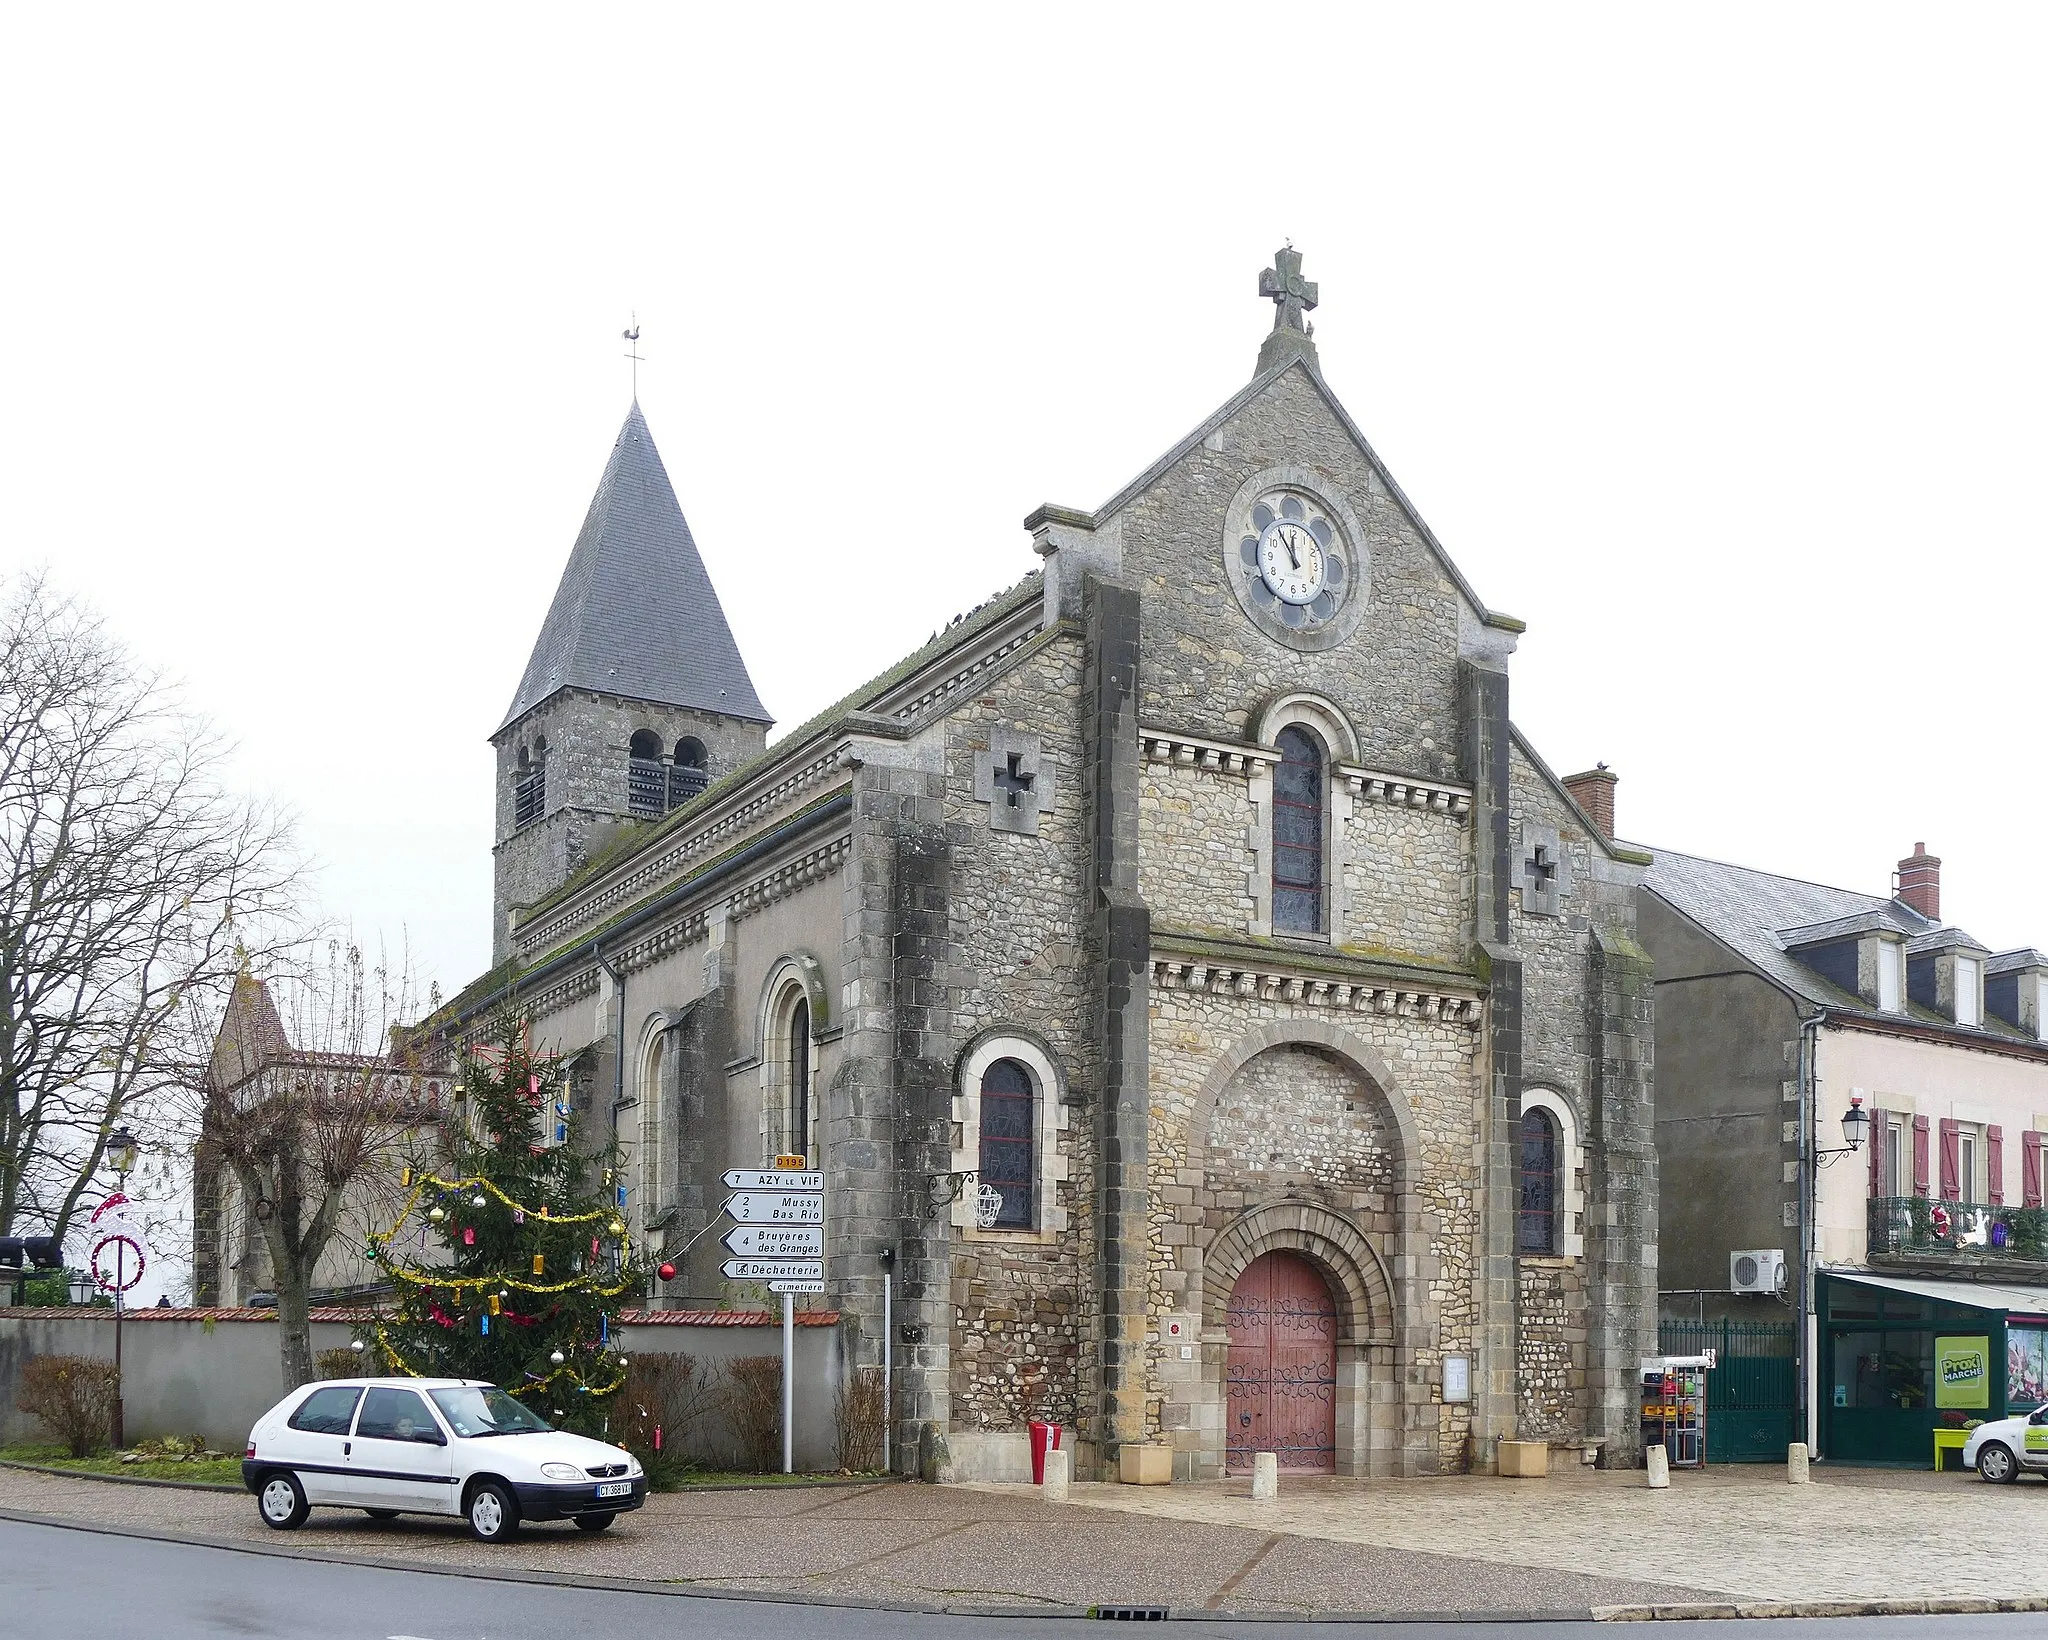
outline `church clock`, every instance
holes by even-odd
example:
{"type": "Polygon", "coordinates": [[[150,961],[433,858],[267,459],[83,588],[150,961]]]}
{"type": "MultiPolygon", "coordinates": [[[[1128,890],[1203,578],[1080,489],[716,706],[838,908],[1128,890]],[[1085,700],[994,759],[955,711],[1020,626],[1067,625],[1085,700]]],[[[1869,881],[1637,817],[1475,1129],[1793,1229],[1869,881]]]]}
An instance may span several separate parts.
{"type": "Polygon", "coordinates": [[[1341,642],[1355,630],[1364,608],[1364,554],[1358,527],[1344,503],[1297,469],[1278,469],[1256,475],[1234,497],[1226,523],[1224,557],[1232,585],[1245,614],[1264,632],[1291,647],[1320,651],[1341,642]]]}

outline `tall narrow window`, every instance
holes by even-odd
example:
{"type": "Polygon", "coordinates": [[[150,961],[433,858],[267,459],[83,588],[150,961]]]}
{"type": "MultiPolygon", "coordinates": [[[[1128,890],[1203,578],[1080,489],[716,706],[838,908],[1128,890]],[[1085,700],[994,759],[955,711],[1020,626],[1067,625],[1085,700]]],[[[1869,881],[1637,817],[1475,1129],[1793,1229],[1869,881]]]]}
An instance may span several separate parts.
{"type": "Polygon", "coordinates": [[[1520,1187],[1517,1233],[1518,1252],[1548,1254],[1554,1250],[1557,1190],[1558,1153],[1557,1130],[1549,1113],[1537,1107],[1524,1112],[1520,1129],[1519,1183],[1520,1187]]]}
{"type": "Polygon", "coordinates": [[[804,1157],[807,1166],[812,1155],[811,1112],[811,1032],[808,1000],[800,998],[795,1005],[790,1018],[787,1074],[789,1090],[791,1151],[804,1157]]]}
{"type": "Polygon", "coordinates": [[[656,1034],[646,1054],[640,1093],[641,1150],[638,1199],[630,1206],[639,1213],[642,1224],[654,1219],[666,1201],[662,1178],[663,1079],[666,1055],[666,1034],[656,1034]]]}
{"type": "Polygon", "coordinates": [[[1015,1059],[999,1059],[983,1075],[980,1092],[979,1182],[997,1188],[1003,1200],[996,1221],[997,1228],[1030,1228],[1034,1225],[1035,1119],[1035,1090],[1027,1069],[1015,1059]]]}
{"type": "Polygon", "coordinates": [[[1272,926],[1276,932],[1316,933],[1323,929],[1324,774],[1321,748],[1307,732],[1293,726],[1280,731],[1276,743],[1282,759],[1273,776],[1272,863],[1272,926]]]}
{"type": "Polygon", "coordinates": [[[1957,1134],[1958,1154],[1957,1177],[1958,1199],[1964,1202],[1976,1202],[1979,1198],[1977,1184],[1978,1136],[1974,1127],[1959,1127],[1957,1134]]]}

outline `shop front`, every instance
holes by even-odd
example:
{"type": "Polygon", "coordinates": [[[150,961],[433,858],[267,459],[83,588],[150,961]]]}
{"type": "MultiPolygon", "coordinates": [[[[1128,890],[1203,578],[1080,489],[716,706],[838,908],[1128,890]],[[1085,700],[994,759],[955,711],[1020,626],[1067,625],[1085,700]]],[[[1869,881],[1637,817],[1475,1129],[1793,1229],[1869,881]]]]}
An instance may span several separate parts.
{"type": "Polygon", "coordinates": [[[1837,1461],[1929,1465],[1935,1430],[2034,1410],[2048,1400],[2048,1288],[1829,1272],[1816,1281],[1817,1387],[1820,1454],[1837,1461]]]}

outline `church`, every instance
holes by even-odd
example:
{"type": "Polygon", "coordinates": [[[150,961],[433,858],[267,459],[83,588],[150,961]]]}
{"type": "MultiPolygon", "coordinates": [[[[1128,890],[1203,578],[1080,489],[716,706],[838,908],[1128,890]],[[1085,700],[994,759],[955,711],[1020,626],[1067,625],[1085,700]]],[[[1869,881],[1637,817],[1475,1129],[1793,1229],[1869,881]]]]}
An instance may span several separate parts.
{"type": "Polygon", "coordinates": [[[1323,379],[1308,315],[1319,294],[1290,247],[1258,281],[1274,312],[1251,379],[1100,508],[1041,505],[1023,521],[1039,567],[818,717],[776,740],[638,404],[627,415],[525,671],[496,734],[494,964],[442,1017],[456,1037],[512,1012],[576,1066],[565,1119],[622,1143],[628,1219],[653,1261],[675,1269],[647,1300],[656,1309],[759,1301],[721,1276],[722,1173],[797,1157],[825,1177],[825,1296],[861,1365],[882,1361],[888,1284],[896,1466],[936,1476],[1012,1474],[1032,1417],[1068,1426],[1078,1478],[1112,1477],[1128,1444],[1170,1448],[1176,1479],[1244,1472],[1266,1450],[1287,1470],[1377,1477],[1493,1468],[1499,1440],[1549,1441],[1554,1462],[1640,1463],[1638,1359],[1657,1351],[1651,971],[1634,926],[1646,857],[1606,835],[1603,771],[1560,780],[1510,722],[1509,667],[1522,626],[1469,585],[1323,379]]]}

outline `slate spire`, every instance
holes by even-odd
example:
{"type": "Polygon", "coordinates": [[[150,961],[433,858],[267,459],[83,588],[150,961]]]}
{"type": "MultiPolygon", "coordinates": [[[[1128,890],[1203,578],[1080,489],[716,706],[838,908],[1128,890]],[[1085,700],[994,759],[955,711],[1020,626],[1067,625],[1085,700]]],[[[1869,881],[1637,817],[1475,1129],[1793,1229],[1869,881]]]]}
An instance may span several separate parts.
{"type": "Polygon", "coordinates": [[[772,723],[755,691],[637,400],[618,436],[501,730],[561,690],[578,689],[703,711],[764,724],[772,723]]]}

